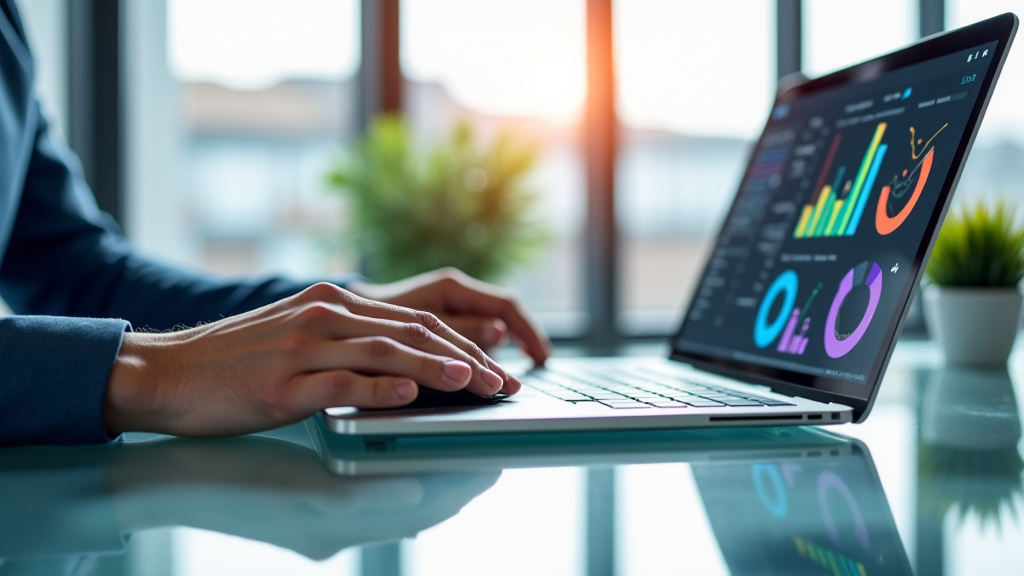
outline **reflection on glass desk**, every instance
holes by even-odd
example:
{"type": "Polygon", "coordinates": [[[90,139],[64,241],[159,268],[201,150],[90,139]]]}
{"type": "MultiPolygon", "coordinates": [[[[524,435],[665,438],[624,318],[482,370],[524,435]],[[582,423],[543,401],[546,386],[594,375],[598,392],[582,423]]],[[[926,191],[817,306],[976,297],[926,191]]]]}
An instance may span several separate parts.
{"type": "Polygon", "coordinates": [[[319,458],[302,424],[264,435],[209,441],[133,436],[114,446],[81,448],[29,448],[0,450],[0,576],[19,574],[155,575],[288,574],[413,575],[486,574],[516,575],[805,574],[1019,574],[1024,563],[1024,527],[1020,526],[1021,472],[1020,370],[985,372],[943,369],[927,344],[900,344],[872,416],[863,424],[826,428],[747,429],[566,437],[517,442],[502,438],[488,454],[485,437],[448,449],[440,442],[407,450],[377,447],[373,457],[351,455],[367,474],[336,474],[319,458]]]}

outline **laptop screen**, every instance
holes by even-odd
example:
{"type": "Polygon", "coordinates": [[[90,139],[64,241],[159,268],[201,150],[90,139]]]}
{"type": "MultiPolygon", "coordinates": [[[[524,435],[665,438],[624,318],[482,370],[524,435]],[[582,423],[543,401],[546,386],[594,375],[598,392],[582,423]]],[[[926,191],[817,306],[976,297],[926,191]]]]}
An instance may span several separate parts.
{"type": "Polygon", "coordinates": [[[1009,15],[998,33],[962,29],[791,89],[777,98],[762,136],[756,144],[736,198],[728,214],[674,344],[674,355],[695,363],[815,388],[849,397],[868,399],[883,369],[968,148],[1017,21],[1009,15]]]}

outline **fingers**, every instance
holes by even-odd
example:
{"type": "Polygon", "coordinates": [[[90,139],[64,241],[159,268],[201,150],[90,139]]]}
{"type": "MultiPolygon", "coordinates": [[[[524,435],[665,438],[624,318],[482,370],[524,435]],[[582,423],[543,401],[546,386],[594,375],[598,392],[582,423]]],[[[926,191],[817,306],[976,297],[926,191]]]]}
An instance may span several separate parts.
{"type": "MultiPolygon", "coordinates": [[[[446,324],[460,334],[468,338],[479,346],[485,349],[498,348],[508,340],[508,329],[503,321],[495,318],[487,317],[461,316],[452,316],[444,319],[446,324]]],[[[515,394],[521,389],[521,382],[514,376],[510,374],[499,392],[510,395],[515,394]]]]}
{"type": "Polygon", "coordinates": [[[394,408],[403,406],[414,400],[418,392],[417,384],[409,377],[385,376],[369,376],[343,369],[307,373],[299,378],[292,388],[290,395],[291,408],[301,414],[314,413],[327,408],[339,406],[350,406],[360,408],[394,408]]]}
{"type": "Polygon", "coordinates": [[[391,375],[409,378],[421,385],[445,391],[454,391],[464,388],[475,393],[488,396],[496,393],[502,384],[502,380],[493,374],[493,382],[483,384],[484,388],[474,386],[472,369],[468,363],[443,355],[437,355],[407,346],[399,342],[383,336],[372,336],[314,343],[305,351],[301,366],[306,371],[320,371],[338,369],[352,370],[365,374],[391,375]]]}
{"type": "Polygon", "coordinates": [[[483,352],[481,348],[446,325],[432,314],[379,302],[361,299],[346,306],[354,313],[369,317],[391,322],[390,326],[379,324],[372,326],[379,333],[388,335],[401,342],[407,342],[414,347],[450,356],[468,363],[474,370],[474,374],[466,389],[471,392],[484,396],[489,396],[499,391],[509,380],[509,375],[483,352]]]}
{"type": "Polygon", "coordinates": [[[550,355],[550,344],[544,333],[528,315],[516,299],[512,296],[495,293],[495,288],[464,275],[449,278],[443,293],[445,310],[459,314],[496,318],[504,322],[508,330],[518,341],[524,352],[540,366],[550,355]]]}
{"type": "Polygon", "coordinates": [[[508,339],[508,328],[504,322],[496,318],[473,316],[441,316],[444,323],[482,348],[486,351],[503,345],[508,339]]]}
{"type": "MultiPolygon", "coordinates": [[[[300,323],[311,327],[323,336],[336,339],[383,336],[412,348],[466,362],[473,369],[473,375],[466,387],[468,391],[483,396],[490,396],[500,391],[511,394],[519,390],[520,384],[485,354],[479,346],[448,326],[431,313],[362,298],[330,284],[318,284],[304,291],[298,298],[307,301],[305,305],[297,307],[296,317],[300,323]]],[[[479,339],[494,338],[493,332],[497,332],[499,342],[508,331],[501,320],[491,318],[488,326],[481,317],[478,330],[492,330],[490,337],[484,332],[477,333],[479,339]]],[[[417,378],[417,374],[403,373],[408,376],[417,378]]],[[[466,330],[472,320],[468,320],[464,326],[466,330]]]]}

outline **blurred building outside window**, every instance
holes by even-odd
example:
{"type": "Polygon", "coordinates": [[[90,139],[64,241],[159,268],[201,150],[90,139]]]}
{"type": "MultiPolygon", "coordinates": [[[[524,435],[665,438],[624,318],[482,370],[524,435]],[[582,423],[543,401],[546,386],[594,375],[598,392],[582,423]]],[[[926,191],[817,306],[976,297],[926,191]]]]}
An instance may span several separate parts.
{"type": "MultiPolygon", "coordinates": [[[[1019,32],[1004,66],[958,186],[954,204],[973,198],[986,198],[1007,197],[1024,209],[1024,150],[1024,88],[1024,49],[1019,32]]],[[[1024,4],[1019,0],[948,0],[947,5],[947,28],[955,28],[1007,12],[1014,12],[1020,17],[1024,17],[1024,4]]]]}
{"type": "Polygon", "coordinates": [[[709,244],[730,204],[753,141],[767,117],[775,84],[775,1],[729,0],[711,3],[676,2],[668,0],[629,0],[614,3],[617,101],[620,130],[616,188],[617,218],[620,234],[620,328],[628,334],[667,333],[675,328],[698,275],[702,272],[709,244]]]}
{"type": "Polygon", "coordinates": [[[124,2],[126,13],[129,107],[129,231],[132,238],[147,253],[222,275],[285,274],[303,278],[324,278],[355,269],[355,254],[327,251],[326,246],[337,234],[345,215],[338,196],[326,192],[325,175],[330,162],[355,135],[355,76],[359,63],[359,16],[357,0],[162,0],[140,3],[124,2]]]}
{"type": "Polygon", "coordinates": [[[486,141],[504,132],[539,146],[542,154],[531,181],[539,194],[539,216],[551,230],[553,239],[545,252],[531,265],[514,273],[506,283],[517,291],[532,312],[554,335],[576,335],[587,326],[583,313],[584,302],[582,237],[585,213],[585,181],[578,127],[585,93],[585,0],[403,0],[401,4],[401,63],[405,79],[405,113],[417,137],[426,140],[440,139],[459,119],[468,119],[486,141]]]}

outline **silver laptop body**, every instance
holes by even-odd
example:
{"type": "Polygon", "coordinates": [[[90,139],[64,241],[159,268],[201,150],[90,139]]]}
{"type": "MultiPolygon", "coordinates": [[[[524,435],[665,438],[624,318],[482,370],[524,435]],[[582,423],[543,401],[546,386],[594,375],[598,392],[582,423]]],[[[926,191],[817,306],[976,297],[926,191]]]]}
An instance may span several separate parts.
{"type": "Polygon", "coordinates": [[[375,437],[429,434],[505,433],[823,424],[863,421],[868,415],[928,256],[1018,24],[1017,16],[1008,13],[970,26],[930,37],[897,51],[788,89],[778,94],[697,288],[671,345],[670,358],[554,358],[544,369],[522,370],[523,391],[501,401],[473,402],[382,411],[332,408],[317,416],[316,423],[324,432],[375,437]]]}

